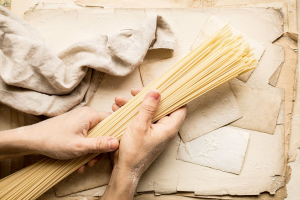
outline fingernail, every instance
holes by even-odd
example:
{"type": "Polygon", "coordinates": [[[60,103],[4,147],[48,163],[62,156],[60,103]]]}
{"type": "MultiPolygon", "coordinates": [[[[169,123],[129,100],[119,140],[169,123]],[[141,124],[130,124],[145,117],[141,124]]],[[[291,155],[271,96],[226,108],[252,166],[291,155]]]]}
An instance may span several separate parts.
{"type": "Polygon", "coordinates": [[[114,138],[110,139],[109,139],[108,143],[109,149],[114,150],[118,148],[118,144],[119,144],[118,140],[114,138]]]}
{"type": "Polygon", "coordinates": [[[159,100],[160,96],[160,93],[156,90],[151,90],[148,92],[148,96],[156,100],[159,100]]]}

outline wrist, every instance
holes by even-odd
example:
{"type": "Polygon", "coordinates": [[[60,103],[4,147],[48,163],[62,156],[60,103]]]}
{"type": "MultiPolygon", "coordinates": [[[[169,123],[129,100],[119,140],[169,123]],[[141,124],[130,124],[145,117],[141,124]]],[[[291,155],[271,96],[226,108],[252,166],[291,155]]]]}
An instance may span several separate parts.
{"type": "Polygon", "coordinates": [[[117,165],[115,165],[113,169],[112,175],[110,181],[106,190],[105,193],[102,198],[105,200],[106,199],[114,199],[127,200],[131,200],[133,197],[135,193],[138,182],[141,174],[137,172],[134,170],[121,168],[117,165]]]}
{"type": "Polygon", "coordinates": [[[20,140],[23,143],[20,143],[19,148],[21,145],[21,149],[22,148],[28,152],[30,152],[27,154],[38,154],[38,150],[37,152],[38,147],[37,147],[39,142],[39,140],[38,142],[40,136],[33,131],[35,130],[34,127],[36,125],[29,125],[31,126],[27,126],[23,127],[23,132],[21,133],[20,140]]]}
{"type": "Polygon", "coordinates": [[[118,165],[120,164],[115,164],[113,168],[113,173],[115,173],[117,178],[125,179],[125,181],[130,182],[130,181],[136,183],[136,185],[142,175],[139,169],[133,168],[129,166],[125,167],[118,165]]]}
{"type": "Polygon", "coordinates": [[[32,154],[36,152],[32,148],[33,146],[31,140],[31,138],[29,132],[30,127],[22,127],[20,128],[14,129],[6,131],[1,132],[0,135],[0,153],[1,151],[0,158],[1,160],[4,159],[16,156],[32,154]]]}

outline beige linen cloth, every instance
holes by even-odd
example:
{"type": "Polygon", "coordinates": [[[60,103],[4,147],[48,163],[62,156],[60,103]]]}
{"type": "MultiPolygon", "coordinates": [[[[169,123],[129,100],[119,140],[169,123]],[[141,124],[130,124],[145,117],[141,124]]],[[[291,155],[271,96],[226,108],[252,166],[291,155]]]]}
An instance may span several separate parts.
{"type": "Polygon", "coordinates": [[[175,44],[175,37],[168,23],[160,16],[153,16],[144,21],[139,27],[133,30],[123,30],[116,34],[111,36],[106,36],[102,35],[89,40],[76,43],[71,46],[57,55],[48,46],[39,32],[23,20],[17,17],[8,10],[0,6],[0,102],[23,112],[38,115],[55,116],[63,113],[77,106],[85,105],[90,99],[97,89],[105,72],[106,73],[117,76],[125,76],[132,72],[136,66],[140,65],[149,49],[157,49],[162,48],[173,49],[175,44]]]}

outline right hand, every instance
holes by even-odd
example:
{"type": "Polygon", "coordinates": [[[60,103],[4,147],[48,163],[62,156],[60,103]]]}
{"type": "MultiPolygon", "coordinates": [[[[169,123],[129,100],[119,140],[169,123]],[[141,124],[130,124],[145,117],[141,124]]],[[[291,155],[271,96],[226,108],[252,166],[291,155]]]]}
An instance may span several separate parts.
{"type": "MultiPolygon", "coordinates": [[[[187,107],[185,106],[175,111],[168,116],[164,117],[154,124],[151,122],[159,105],[160,99],[160,92],[153,90],[147,93],[142,103],[138,114],[125,131],[122,137],[119,148],[114,155],[114,170],[128,171],[136,176],[135,178],[139,179],[142,174],[159,155],[176,135],[187,113],[187,107]]],[[[118,96],[115,103],[112,108],[115,111],[123,105],[129,100],[118,96]]],[[[138,93],[138,90],[133,90],[132,93],[134,95],[138,93]]]]}

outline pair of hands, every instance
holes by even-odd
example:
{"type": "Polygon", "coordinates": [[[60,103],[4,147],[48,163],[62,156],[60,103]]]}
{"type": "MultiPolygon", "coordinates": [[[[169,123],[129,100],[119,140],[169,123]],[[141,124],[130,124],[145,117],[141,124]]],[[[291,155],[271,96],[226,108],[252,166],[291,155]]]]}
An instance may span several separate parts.
{"type": "MultiPolygon", "coordinates": [[[[164,149],[170,140],[174,138],[178,131],[181,124],[186,116],[187,108],[183,107],[163,118],[153,125],[151,122],[160,102],[160,94],[155,89],[148,92],[143,101],[137,116],[125,131],[121,140],[120,145],[117,139],[106,136],[95,138],[87,138],[87,131],[111,114],[103,111],[99,112],[87,107],[76,109],[64,114],[39,123],[30,127],[30,136],[31,143],[30,147],[31,152],[38,153],[57,159],[70,159],[90,153],[102,153],[115,151],[114,156],[114,169],[121,171],[128,171],[136,174],[137,178],[142,174],[164,149]]],[[[129,100],[123,97],[116,97],[112,108],[113,112],[117,110],[129,100]]],[[[92,166],[101,158],[97,157],[86,164],[92,166]]],[[[130,92],[134,96],[141,90],[134,89],[130,92]]],[[[83,173],[85,165],[77,170],[83,173]]]]}
{"type": "MultiPolygon", "coordinates": [[[[109,115],[111,113],[103,112],[99,112],[87,107],[80,108],[31,126],[0,132],[0,160],[20,155],[33,154],[41,154],[58,159],[70,159],[90,153],[97,153],[114,152],[114,166],[110,181],[104,194],[101,199],[106,200],[114,199],[127,200],[132,199],[141,175],[165,148],[169,141],[173,139],[177,133],[181,124],[186,116],[187,108],[183,107],[163,118],[154,124],[151,123],[160,101],[160,94],[155,90],[147,93],[140,107],[139,113],[129,126],[124,133],[120,143],[117,139],[108,136],[93,138],[87,138],[88,130],[89,130],[109,115]]],[[[117,97],[112,108],[115,111],[125,104],[129,100],[121,97],[117,97]]],[[[92,166],[101,158],[99,157],[88,162],[88,166],[92,166]]],[[[134,97],[140,90],[131,90],[134,97]]],[[[79,172],[83,172],[86,165],[78,169],[79,172]]]]}

